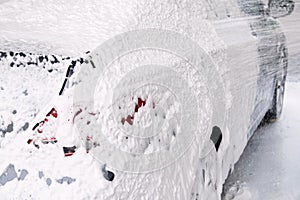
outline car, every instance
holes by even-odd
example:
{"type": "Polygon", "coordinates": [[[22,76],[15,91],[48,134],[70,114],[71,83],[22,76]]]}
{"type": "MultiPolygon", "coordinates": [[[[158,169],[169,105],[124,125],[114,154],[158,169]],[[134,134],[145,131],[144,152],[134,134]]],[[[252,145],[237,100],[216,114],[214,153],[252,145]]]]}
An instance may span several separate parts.
{"type": "Polygon", "coordinates": [[[153,1],[149,0],[123,1],[112,0],[67,2],[63,1],[40,2],[32,1],[5,1],[0,4],[0,62],[2,74],[1,81],[1,113],[0,168],[3,172],[0,178],[0,190],[5,198],[45,198],[49,195],[56,199],[221,199],[222,185],[233,169],[249,140],[261,122],[274,122],[281,116],[288,62],[288,54],[285,36],[277,19],[292,13],[295,3],[289,0],[263,2],[258,0],[153,1]]]}

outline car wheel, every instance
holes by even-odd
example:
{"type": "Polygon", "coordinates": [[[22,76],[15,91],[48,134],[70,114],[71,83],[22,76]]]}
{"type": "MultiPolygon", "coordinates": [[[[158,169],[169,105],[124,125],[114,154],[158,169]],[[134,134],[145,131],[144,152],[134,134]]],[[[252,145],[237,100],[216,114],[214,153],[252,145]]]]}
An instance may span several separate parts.
{"type": "Polygon", "coordinates": [[[283,66],[283,70],[281,74],[276,76],[275,81],[275,86],[272,103],[271,109],[266,113],[265,120],[267,122],[274,122],[279,119],[282,113],[283,104],[285,88],[285,84],[287,72],[287,55],[285,47],[282,51],[282,55],[280,63],[281,66],[283,66]]]}

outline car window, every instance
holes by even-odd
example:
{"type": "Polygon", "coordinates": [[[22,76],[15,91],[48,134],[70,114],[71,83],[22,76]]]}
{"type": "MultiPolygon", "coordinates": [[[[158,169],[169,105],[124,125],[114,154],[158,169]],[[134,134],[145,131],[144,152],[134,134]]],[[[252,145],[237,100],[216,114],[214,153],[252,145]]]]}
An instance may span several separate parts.
{"type": "Polygon", "coordinates": [[[255,16],[262,15],[264,10],[264,3],[260,0],[237,0],[237,2],[240,8],[243,13],[249,16],[255,16]]]}
{"type": "MultiPolygon", "coordinates": [[[[221,20],[229,18],[236,18],[245,16],[242,11],[241,13],[241,8],[243,5],[244,10],[248,10],[247,6],[251,7],[251,5],[255,5],[252,3],[248,4],[249,0],[206,0],[207,1],[203,1],[203,5],[205,8],[206,13],[207,11],[207,15],[206,19],[211,20],[221,20]],[[242,3],[237,1],[243,1],[242,3]]],[[[251,1],[260,1],[258,0],[250,0],[251,1]]],[[[250,14],[253,11],[249,11],[250,14]]]]}

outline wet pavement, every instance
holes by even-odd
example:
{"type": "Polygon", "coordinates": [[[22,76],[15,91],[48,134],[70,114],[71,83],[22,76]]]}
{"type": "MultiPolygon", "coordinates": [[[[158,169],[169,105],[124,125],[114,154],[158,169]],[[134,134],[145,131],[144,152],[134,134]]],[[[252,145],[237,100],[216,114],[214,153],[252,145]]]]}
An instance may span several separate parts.
{"type": "Polygon", "coordinates": [[[288,82],[286,88],[286,92],[282,117],[280,120],[274,123],[265,125],[258,129],[248,143],[240,159],[236,164],[233,172],[228,178],[224,186],[224,192],[222,196],[223,200],[296,200],[300,200],[300,82],[296,83],[288,82]]]}

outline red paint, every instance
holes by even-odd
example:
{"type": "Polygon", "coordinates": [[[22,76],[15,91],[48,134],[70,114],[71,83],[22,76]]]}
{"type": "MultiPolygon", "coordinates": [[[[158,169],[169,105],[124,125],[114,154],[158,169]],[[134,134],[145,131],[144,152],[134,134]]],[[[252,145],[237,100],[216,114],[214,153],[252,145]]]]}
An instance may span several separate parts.
{"type": "Polygon", "coordinates": [[[38,133],[42,133],[43,131],[39,129],[40,127],[42,127],[44,125],[45,121],[46,120],[39,122],[39,127],[38,129],[37,130],[38,133]]]}
{"type": "Polygon", "coordinates": [[[65,157],[71,156],[75,153],[65,153],[65,155],[64,153],[65,157]]]}
{"type": "MultiPolygon", "coordinates": [[[[38,123],[34,126],[32,130],[34,131],[38,127],[37,132],[41,134],[42,132],[43,134],[43,130],[41,129],[45,124],[45,123],[49,122],[50,119],[48,118],[47,117],[51,117],[51,116],[55,118],[59,117],[58,116],[57,111],[55,108],[52,108],[50,112],[47,114],[45,119],[42,121],[38,123]]],[[[54,137],[53,136],[50,140],[47,138],[39,139],[41,138],[30,139],[26,142],[29,144],[33,143],[37,148],[38,146],[39,145],[35,144],[36,141],[40,141],[45,144],[50,143],[48,142],[55,143],[57,142],[57,139],[54,137]]],[[[33,136],[36,137],[38,136],[33,136]]]]}
{"type": "Polygon", "coordinates": [[[58,116],[57,111],[54,107],[53,109],[52,107],[51,114],[54,118],[57,118],[58,116]]]}
{"type": "Polygon", "coordinates": [[[57,118],[58,114],[57,115],[57,110],[54,108],[52,108],[50,112],[46,115],[47,117],[51,115],[56,118],[57,118]]]}
{"type": "Polygon", "coordinates": [[[138,98],[138,102],[135,107],[135,112],[138,112],[139,108],[142,108],[140,107],[145,106],[146,102],[146,100],[142,100],[141,98],[138,98]]]}
{"type": "Polygon", "coordinates": [[[138,102],[135,105],[134,113],[132,115],[128,115],[127,118],[124,118],[124,116],[121,120],[121,122],[124,126],[125,122],[126,122],[131,125],[133,125],[134,117],[135,113],[137,113],[141,107],[142,107],[146,105],[146,100],[142,100],[141,98],[138,98],[138,102]]]}

